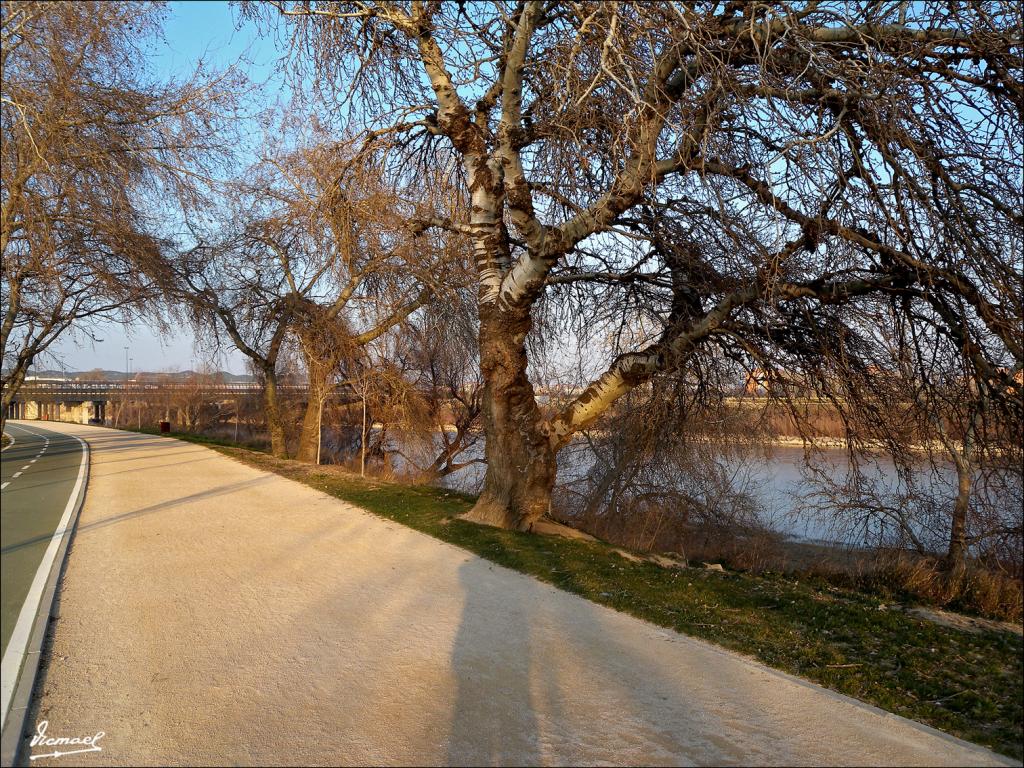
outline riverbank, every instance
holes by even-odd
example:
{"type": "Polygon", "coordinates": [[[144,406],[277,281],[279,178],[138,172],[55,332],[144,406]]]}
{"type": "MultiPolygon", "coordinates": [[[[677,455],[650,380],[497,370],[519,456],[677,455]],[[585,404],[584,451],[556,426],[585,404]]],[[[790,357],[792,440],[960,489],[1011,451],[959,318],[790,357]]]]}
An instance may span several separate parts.
{"type": "Polygon", "coordinates": [[[509,532],[472,525],[456,518],[473,504],[471,496],[432,487],[403,485],[360,478],[335,467],[313,466],[186,435],[176,436],[209,446],[248,465],[285,476],[588,599],[661,625],[747,654],[771,666],[809,679],[832,689],[1021,759],[1022,689],[1024,644],[1018,633],[943,626],[881,598],[818,581],[694,568],[665,568],[639,558],[626,558],[608,544],[509,532]]]}

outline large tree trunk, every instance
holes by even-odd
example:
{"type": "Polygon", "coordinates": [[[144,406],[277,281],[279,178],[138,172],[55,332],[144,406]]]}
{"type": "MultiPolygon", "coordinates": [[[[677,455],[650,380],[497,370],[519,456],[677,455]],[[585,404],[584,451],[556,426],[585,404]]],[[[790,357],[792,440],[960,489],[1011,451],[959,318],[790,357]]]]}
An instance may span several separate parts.
{"type": "Polygon", "coordinates": [[[976,437],[976,432],[982,411],[982,406],[979,401],[966,428],[962,445],[958,446],[946,430],[940,418],[936,420],[940,437],[953,461],[957,475],[957,492],[951,516],[949,545],[943,563],[948,570],[959,570],[964,566],[967,553],[967,522],[974,469],[972,459],[976,437]]]}
{"type": "Polygon", "coordinates": [[[321,404],[322,398],[319,383],[310,382],[309,391],[296,458],[300,461],[316,464],[321,431],[322,408],[321,404]]]}
{"type": "Polygon", "coordinates": [[[264,378],[265,382],[264,393],[266,420],[271,442],[271,451],[273,456],[280,458],[287,458],[287,450],[284,427],[281,412],[277,387],[276,372],[273,367],[264,368],[264,378]]]}
{"type": "Polygon", "coordinates": [[[8,393],[5,389],[0,397],[0,433],[2,433],[5,428],[8,415],[11,404],[13,402],[15,393],[13,392],[8,393]]]}
{"type": "Polygon", "coordinates": [[[945,561],[946,568],[959,569],[964,565],[967,547],[967,519],[971,487],[971,470],[969,463],[965,461],[956,461],[957,470],[958,490],[951,516],[950,539],[945,561]]]}
{"type": "Polygon", "coordinates": [[[19,358],[14,369],[3,383],[2,392],[0,395],[0,432],[4,429],[6,425],[8,410],[22,386],[26,375],[29,363],[19,358]]]}
{"type": "Polygon", "coordinates": [[[484,384],[483,412],[486,441],[487,468],[482,492],[476,504],[464,517],[468,520],[507,529],[530,530],[533,524],[548,512],[556,471],[555,452],[543,426],[544,421],[536,402],[534,390],[527,376],[527,358],[524,343],[531,326],[529,310],[500,311],[492,305],[482,310],[479,336],[481,368],[484,384]]]}
{"type": "Polygon", "coordinates": [[[310,352],[316,349],[317,338],[311,334],[303,338],[303,349],[308,381],[308,394],[296,458],[301,461],[309,463],[317,463],[321,437],[322,411],[331,378],[337,368],[338,360],[330,356],[335,350],[325,350],[325,354],[317,358],[312,357],[310,352]]]}

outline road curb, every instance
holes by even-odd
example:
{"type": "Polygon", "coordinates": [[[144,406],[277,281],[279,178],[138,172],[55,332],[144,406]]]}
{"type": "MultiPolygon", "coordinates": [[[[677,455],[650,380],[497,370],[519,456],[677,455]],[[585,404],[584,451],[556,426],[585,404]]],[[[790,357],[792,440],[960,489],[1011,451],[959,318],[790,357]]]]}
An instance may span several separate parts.
{"type": "Polygon", "coordinates": [[[27,734],[25,730],[27,717],[32,703],[32,695],[39,676],[43,645],[49,625],[58,585],[65,569],[68,549],[75,532],[86,494],[91,468],[91,448],[86,440],[78,438],[83,447],[85,465],[84,480],[79,488],[70,520],[66,526],[37,609],[29,642],[25,651],[25,657],[11,701],[0,741],[0,764],[5,768],[16,764],[27,734]]]}

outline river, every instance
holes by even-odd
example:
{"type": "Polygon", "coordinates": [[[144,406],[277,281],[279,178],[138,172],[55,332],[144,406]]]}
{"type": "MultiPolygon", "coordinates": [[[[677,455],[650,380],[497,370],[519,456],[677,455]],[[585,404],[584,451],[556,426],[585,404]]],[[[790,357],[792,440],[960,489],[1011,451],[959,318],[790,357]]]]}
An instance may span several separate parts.
{"type": "MultiPolygon", "coordinates": [[[[723,468],[722,474],[731,478],[733,492],[747,494],[761,524],[794,540],[871,547],[881,542],[894,543],[892,535],[898,527],[885,514],[898,515],[907,509],[906,489],[891,459],[884,456],[860,459],[858,466],[874,495],[858,504],[838,503],[843,494],[828,494],[828,480],[842,486],[851,474],[850,456],[844,448],[822,448],[806,454],[802,447],[774,445],[765,449],[724,452],[713,460],[723,468]],[[867,513],[866,504],[888,509],[888,513],[867,513]]],[[[948,541],[948,513],[955,495],[956,479],[951,463],[933,466],[923,461],[915,473],[916,486],[927,496],[911,529],[928,547],[939,551],[948,541]]],[[[590,451],[569,447],[559,454],[558,484],[570,483],[593,471],[594,459],[590,451]]],[[[485,465],[472,464],[440,480],[441,486],[476,494],[482,485],[485,465]]],[[[1015,472],[1002,517],[1019,519],[1021,490],[1020,474],[1015,472]]],[[[458,457],[460,462],[482,455],[482,443],[472,453],[458,457]]],[[[421,446],[420,459],[426,464],[430,449],[421,446]]],[[[401,470],[399,458],[394,468],[401,470]]]]}

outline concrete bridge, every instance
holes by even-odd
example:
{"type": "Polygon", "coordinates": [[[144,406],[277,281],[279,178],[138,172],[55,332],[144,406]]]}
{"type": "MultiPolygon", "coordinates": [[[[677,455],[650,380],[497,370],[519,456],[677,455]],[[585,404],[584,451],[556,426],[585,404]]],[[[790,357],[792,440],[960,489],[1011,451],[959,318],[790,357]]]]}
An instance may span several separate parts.
{"type": "Polygon", "coordinates": [[[75,401],[67,400],[44,401],[23,399],[19,398],[11,402],[8,407],[7,418],[11,419],[60,421],[84,424],[103,424],[106,419],[106,401],[102,400],[75,401]]]}
{"type": "MultiPolygon", "coordinates": [[[[145,378],[124,380],[92,380],[30,379],[25,381],[15,398],[8,407],[6,417],[11,419],[46,420],[86,424],[103,424],[108,420],[107,411],[108,404],[113,401],[140,401],[152,404],[180,395],[200,395],[211,400],[231,400],[244,396],[261,394],[264,386],[257,382],[201,382],[176,379],[145,378]]],[[[278,392],[304,394],[309,390],[305,384],[278,384],[278,392]]],[[[336,395],[351,396],[351,389],[341,384],[336,390],[336,395]]]]}
{"type": "MultiPolygon", "coordinates": [[[[227,399],[262,392],[262,386],[256,382],[236,383],[203,383],[156,379],[134,380],[99,380],[95,381],[40,379],[26,381],[8,407],[6,417],[10,419],[46,420],[86,424],[103,424],[107,419],[107,405],[114,399],[149,400],[185,393],[200,393],[207,397],[227,399]]],[[[287,385],[278,389],[300,389],[305,392],[306,386],[287,385]]]]}

